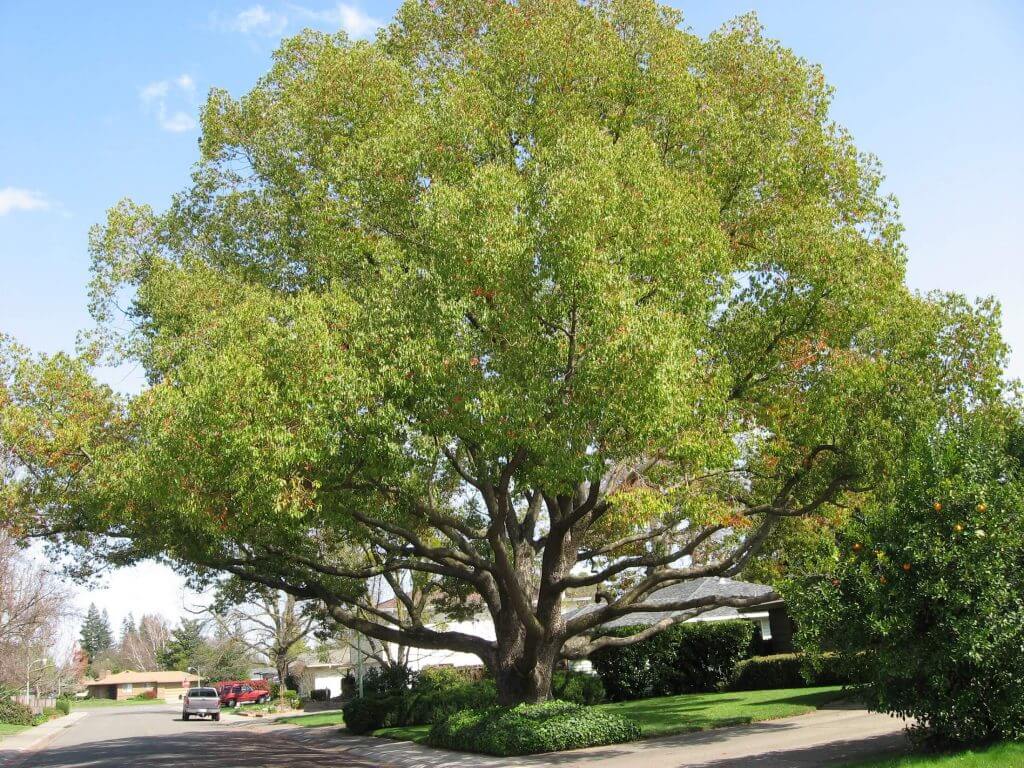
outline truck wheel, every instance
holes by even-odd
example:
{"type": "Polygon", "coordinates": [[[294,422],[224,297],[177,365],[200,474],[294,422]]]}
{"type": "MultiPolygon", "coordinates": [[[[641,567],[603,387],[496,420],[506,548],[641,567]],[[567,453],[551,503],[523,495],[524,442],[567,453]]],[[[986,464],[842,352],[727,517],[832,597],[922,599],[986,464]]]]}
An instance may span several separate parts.
{"type": "Polygon", "coordinates": [[[214,721],[219,722],[220,720],[220,714],[219,713],[212,715],[213,722],[214,721]]]}
{"type": "Polygon", "coordinates": [[[190,717],[191,716],[187,713],[183,713],[182,716],[182,720],[185,721],[189,721],[190,717]]]}

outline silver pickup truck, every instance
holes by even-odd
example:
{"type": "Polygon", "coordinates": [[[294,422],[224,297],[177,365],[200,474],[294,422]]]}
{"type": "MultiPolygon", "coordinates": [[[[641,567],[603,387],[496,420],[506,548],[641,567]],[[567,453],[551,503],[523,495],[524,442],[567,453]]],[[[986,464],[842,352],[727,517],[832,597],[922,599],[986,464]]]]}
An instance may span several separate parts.
{"type": "Polygon", "coordinates": [[[220,700],[218,691],[211,687],[190,688],[183,699],[182,720],[187,721],[192,717],[210,717],[215,721],[220,721],[220,700]]]}

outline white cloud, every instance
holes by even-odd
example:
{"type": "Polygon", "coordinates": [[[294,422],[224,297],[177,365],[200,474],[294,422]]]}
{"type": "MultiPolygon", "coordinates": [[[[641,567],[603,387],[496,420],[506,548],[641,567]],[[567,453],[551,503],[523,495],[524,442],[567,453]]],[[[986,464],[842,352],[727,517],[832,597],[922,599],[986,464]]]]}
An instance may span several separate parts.
{"type": "Polygon", "coordinates": [[[342,29],[352,38],[363,39],[371,37],[382,24],[380,20],[371,16],[357,6],[342,2],[329,9],[317,11],[300,6],[292,6],[297,14],[315,22],[342,29]]]}
{"type": "Polygon", "coordinates": [[[253,34],[265,36],[277,36],[283,33],[288,23],[287,16],[281,13],[266,10],[260,3],[241,11],[234,18],[230,26],[234,29],[244,34],[253,34]]]}
{"type": "Polygon", "coordinates": [[[48,210],[52,205],[40,193],[25,189],[7,186],[0,189],[0,216],[16,211],[48,210]]]}
{"type": "Polygon", "coordinates": [[[146,108],[154,113],[161,128],[167,131],[177,133],[193,130],[196,126],[196,121],[184,107],[194,107],[195,81],[189,74],[184,73],[175,78],[152,82],[140,89],[140,98],[146,108]]]}

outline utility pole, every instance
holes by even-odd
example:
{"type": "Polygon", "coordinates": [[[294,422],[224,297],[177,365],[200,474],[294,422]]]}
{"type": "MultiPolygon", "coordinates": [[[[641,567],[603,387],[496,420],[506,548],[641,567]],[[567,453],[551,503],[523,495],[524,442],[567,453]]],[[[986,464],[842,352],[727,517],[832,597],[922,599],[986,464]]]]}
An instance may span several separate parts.
{"type": "Polygon", "coordinates": [[[362,634],[357,631],[357,664],[358,686],[358,692],[359,698],[363,698],[363,663],[364,663],[361,645],[362,645],[362,634]]]}

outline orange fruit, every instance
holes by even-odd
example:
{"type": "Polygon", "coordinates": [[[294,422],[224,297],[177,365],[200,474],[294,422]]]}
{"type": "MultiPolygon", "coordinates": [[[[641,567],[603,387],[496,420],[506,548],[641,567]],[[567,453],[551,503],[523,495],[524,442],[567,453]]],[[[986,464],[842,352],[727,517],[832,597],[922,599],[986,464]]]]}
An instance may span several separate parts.
{"type": "Polygon", "coordinates": [[[964,529],[962,524],[957,523],[953,526],[955,532],[959,533],[963,531],[964,529]]]}
{"type": "Polygon", "coordinates": [[[941,511],[942,509],[942,504],[939,502],[935,502],[933,505],[933,509],[937,512],[941,511]]]}
{"type": "Polygon", "coordinates": [[[984,503],[979,503],[976,508],[979,513],[985,513],[987,510],[987,505],[984,503]]]}
{"type": "Polygon", "coordinates": [[[907,562],[903,563],[902,568],[905,572],[909,572],[911,569],[911,563],[907,562]]]}
{"type": "Polygon", "coordinates": [[[852,548],[854,552],[860,552],[863,548],[861,543],[858,542],[853,544],[852,548]]]}

